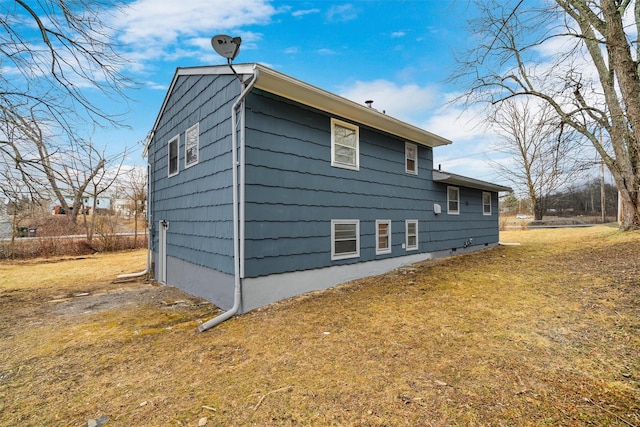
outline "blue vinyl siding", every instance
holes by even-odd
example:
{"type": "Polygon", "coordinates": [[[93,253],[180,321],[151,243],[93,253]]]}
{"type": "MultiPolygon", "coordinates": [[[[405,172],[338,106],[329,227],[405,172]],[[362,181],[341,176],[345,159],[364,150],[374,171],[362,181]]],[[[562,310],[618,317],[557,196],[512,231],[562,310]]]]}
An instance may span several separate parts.
{"type": "Polygon", "coordinates": [[[233,76],[204,75],[200,76],[179,76],[167,100],[167,104],[149,147],[149,158],[152,166],[151,203],[153,218],[152,229],[154,249],[158,245],[157,222],[165,218],[169,223],[167,234],[167,255],[226,273],[233,273],[233,258],[231,124],[230,117],[231,105],[239,94],[239,84],[233,76]],[[185,143],[185,130],[199,122],[199,163],[188,169],[184,169],[185,143]],[[179,134],[179,173],[167,178],[167,141],[179,134]]]}
{"type": "Polygon", "coordinates": [[[407,251],[401,246],[405,241],[405,219],[419,219],[419,253],[462,247],[468,238],[473,238],[474,244],[497,242],[497,216],[482,216],[482,190],[461,188],[461,216],[433,215],[434,202],[446,207],[446,186],[432,181],[432,148],[418,146],[418,176],[405,173],[405,141],[370,128],[360,127],[360,171],[331,167],[331,115],[255,90],[247,99],[245,253],[245,275],[249,277],[406,255],[407,251]],[[331,261],[331,219],[360,219],[360,258],[331,261]],[[392,254],[375,255],[375,219],[390,219],[392,223],[392,254]]]}
{"type": "MultiPolygon", "coordinates": [[[[360,125],[360,171],[331,167],[331,119],[347,120],[255,89],[247,96],[245,168],[245,277],[251,277],[387,258],[459,248],[471,237],[474,245],[498,242],[497,193],[492,193],[492,216],[482,215],[482,191],[460,187],[460,215],[446,214],[447,184],[432,182],[433,153],[431,148],[418,145],[418,175],[406,174],[405,169],[405,143],[409,141],[360,125]],[[360,223],[360,257],[331,261],[331,219],[358,219],[360,223]],[[375,222],[378,218],[391,220],[391,254],[376,254],[375,222]],[[405,222],[408,218],[419,220],[418,251],[405,251],[405,222]],[[436,216],[432,210],[435,202],[443,207],[442,213],[436,216]]],[[[169,256],[229,274],[233,273],[232,183],[230,109],[239,94],[239,85],[234,76],[179,76],[169,98],[148,152],[152,169],[152,201],[154,249],[157,244],[157,220],[166,219],[170,224],[167,237],[169,256]],[[184,131],[199,122],[200,132],[199,164],[184,170],[184,131]],[[179,134],[179,173],[167,179],[167,141],[179,134]]]]}

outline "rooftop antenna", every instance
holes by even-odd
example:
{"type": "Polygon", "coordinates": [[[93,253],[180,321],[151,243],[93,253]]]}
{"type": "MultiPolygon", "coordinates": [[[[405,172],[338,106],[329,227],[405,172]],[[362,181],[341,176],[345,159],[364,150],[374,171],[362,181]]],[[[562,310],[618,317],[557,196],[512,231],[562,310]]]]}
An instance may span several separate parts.
{"type": "Polygon", "coordinates": [[[238,55],[242,39],[239,37],[231,37],[227,35],[217,35],[211,38],[211,44],[214,50],[222,57],[227,58],[227,62],[232,71],[241,83],[243,83],[242,79],[239,76],[234,69],[231,62],[238,55]]]}

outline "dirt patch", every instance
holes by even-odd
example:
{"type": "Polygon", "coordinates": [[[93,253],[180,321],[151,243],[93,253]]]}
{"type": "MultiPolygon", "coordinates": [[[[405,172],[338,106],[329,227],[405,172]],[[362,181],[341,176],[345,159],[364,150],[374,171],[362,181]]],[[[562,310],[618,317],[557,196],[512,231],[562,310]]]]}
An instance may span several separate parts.
{"type": "Polygon", "coordinates": [[[152,304],[161,307],[169,308],[197,306],[199,304],[210,304],[205,301],[186,294],[173,287],[160,286],[141,283],[134,287],[119,287],[108,292],[96,293],[82,292],[69,296],[63,296],[46,302],[52,305],[52,313],[61,316],[74,316],[99,313],[105,311],[130,307],[139,307],[144,304],[152,304]]]}

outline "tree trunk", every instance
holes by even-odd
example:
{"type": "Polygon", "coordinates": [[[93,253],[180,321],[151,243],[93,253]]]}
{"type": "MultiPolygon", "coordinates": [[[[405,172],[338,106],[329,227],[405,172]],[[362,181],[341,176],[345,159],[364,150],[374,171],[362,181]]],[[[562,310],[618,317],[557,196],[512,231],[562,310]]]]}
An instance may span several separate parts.
{"type": "Polygon", "coordinates": [[[602,2],[603,16],[607,28],[606,47],[611,63],[610,68],[614,70],[624,102],[626,121],[618,139],[612,142],[616,155],[616,159],[612,166],[616,171],[612,171],[622,197],[623,211],[623,216],[620,228],[626,230],[640,228],[640,144],[636,132],[640,131],[640,85],[637,64],[633,59],[630,46],[623,28],[622,12],[613,0],[606,0],[602,2]]]}
{"type": "Polygon", "coordinates": [[[532,205],[534,206],[533,207],[534,219],[539,221],[543,219],[545,212],[544,204],[539,201],[532,205]]]}

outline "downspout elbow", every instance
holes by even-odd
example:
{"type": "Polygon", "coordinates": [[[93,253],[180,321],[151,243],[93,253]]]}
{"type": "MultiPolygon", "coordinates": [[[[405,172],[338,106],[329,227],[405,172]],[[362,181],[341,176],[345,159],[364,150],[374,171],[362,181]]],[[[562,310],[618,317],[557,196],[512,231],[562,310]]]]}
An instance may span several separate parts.
{"type": "Polygon", "coordinates": [[[203,332],[229,319],[239,312],[241,300],[241,295],[240,286],[236,285],[234,293],[234,304],[232,308],[216,317],[209,320],[205,322],[198,326],[198,332],[203,332]]]}

